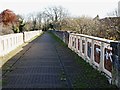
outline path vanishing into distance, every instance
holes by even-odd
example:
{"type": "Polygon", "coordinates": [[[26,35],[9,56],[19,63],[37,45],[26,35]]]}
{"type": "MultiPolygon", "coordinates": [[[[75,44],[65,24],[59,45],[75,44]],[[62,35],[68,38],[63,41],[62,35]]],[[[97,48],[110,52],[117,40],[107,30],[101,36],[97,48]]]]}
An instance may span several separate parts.
{"type": "Polygon", "coordinates": [[[95,70],[85,62],[81,59],[80,58],[81,63],[81,65],[79,61],[79,64],[75,54],[68,48],[56,39],[58,37],[56,37],[52,34],[48,32],[45,32],[45,33],[34,40],[24,47],[23,46],[23,50],[17,54],[12,58],[2,67],[3,77],[3,88],[88,88],[103,87],[110,88],[115,86],[113,86],[108,84],[108,82],[106,78],[95,70]],[[87,64],[85,65],[84,65],[85,63],[87,64]]]}

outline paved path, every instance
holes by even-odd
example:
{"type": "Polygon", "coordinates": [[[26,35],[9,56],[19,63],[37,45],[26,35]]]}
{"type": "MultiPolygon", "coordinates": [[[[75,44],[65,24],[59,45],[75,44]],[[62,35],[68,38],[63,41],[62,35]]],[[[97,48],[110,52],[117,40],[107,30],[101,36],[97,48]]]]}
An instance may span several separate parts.
{"type": "MultiPolygon", "coordinates": [[[[69,88],[73,87],[73,83],[76,78],[78,75],[82,78],[86,80],[87,81],[83,83],[88,83],[88,81],[84,78],[86,78],[84,74],[85,74],[83,69],[79,67],[82,67],[76,63],[75,63],[74,59],[75,60],[74,56],[71,54],[69,49],[63,46],[62,46],[56,41],[46,32],[46,33],[36,39],[30,43],[19,53],[14,57],[7,63],[4,65],[4,67],[8,65],[7,64],[13,64],[11,63],[16,62],[7,74],[3,76],[3,87],[6,88],[69,88]]],[[[88,84],[94,84],[91,79],[91,83],[88,84]]],[[[3,69],[3,75],[5,71],[3,69]]],[[[98,82],[97,80],[96,82],[98,82]]]]}

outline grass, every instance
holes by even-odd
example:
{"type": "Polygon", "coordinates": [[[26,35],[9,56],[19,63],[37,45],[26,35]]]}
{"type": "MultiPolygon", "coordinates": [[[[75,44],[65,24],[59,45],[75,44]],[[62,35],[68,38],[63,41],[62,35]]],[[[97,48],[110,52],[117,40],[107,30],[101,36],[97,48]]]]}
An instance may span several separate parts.
{"type": "Polygon", "coordinates": [[[75,62],[81,66],[81,67],[84,71],[83,72],[85,76],[83,77],[85,78],[81,78],[81,74],[79,77],[78,76],[74,82],[74,84],[73,84],[75,88],[118,88],[114,85],[110,85],[107,79],[104,75],[100,74],[102,73],[100,72],[92,67],[93,66],[88,65],[90,64],[88,63],[79,56],[74,52],[71,50],[70,49],[71,52],[74,56],[76,61],[75,62]],[[87,84],[86,82],[87,80],[87,84]]]}
{"type": "Polygon", "coordinates": [[[48,31],[48,32],[52,37],[53,38],[63,46],[67,47],[67,44],[63,42],[60,38],[53,34],[52,32],[48,31]]]}
{"type": "Polygon", "coordinates": [[[67,47],[67,43],[66,45],[64,42],[51,32],[48,33],[54,38],[54,39],[60,43],[60,45],[64,46],[64,47],[68,48],[68,50],[72,56],[74,56],[76,64],[78,64],[83,71],[81,71],[82,75],[81,74],[77,77],[76,78],[73,82],[73,87],[76,88],[117,88],[116,86],[112,85],[109,84],[107,78],[98,71],[91,66],[88,64],[90,63],[88,63],[80,57],[74,52],[67,47]]]}

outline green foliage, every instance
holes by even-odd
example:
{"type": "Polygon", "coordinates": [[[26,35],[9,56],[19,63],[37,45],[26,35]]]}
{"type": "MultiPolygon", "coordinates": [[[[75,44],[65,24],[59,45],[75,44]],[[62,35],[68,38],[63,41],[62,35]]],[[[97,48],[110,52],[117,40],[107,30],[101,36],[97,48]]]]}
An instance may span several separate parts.
{"type": "Polygon", "coordinates": [[[19,31],[22,32],[25,25],[25,22],[24,24],[23,19],[19,20],[19,31]]]}
{"type": "Polygon", "coordinates": [[[116,88],[116,86],[112,85],[109,84],[107,79],[104,75],[100,74],[102,73],[98,71],[91,66],[88,64],[90,63],[88,63],[76,54],[75,52],[71,51],[73,54],[75,58],[77,64],[79,64],[84,71],[81,71],[85,73],[83,75],[79,75],[78,78],[77,76],[73,83],[74,88],[116,88]],[[98,81],[97,82],[97,83],[94,82],[98,81]]]}
{"type": "Polygon", "coordinates": [[[18,27],[16,26],[12,26],[12,31],[13,29],[14,33],[19,33],[20,31],[18,27]]]}
{"type": "MultiPolygon", "coordinates": [[[[116,86],[112,85],[109,84],[107,78],[98,71],[91,66],[88,64],[90,63],[88,63],[80,57],[74,52],[72,50],[68,49],[72,56],[73,55],[75,59],[75,62],[80,66],[81,70],[80,74],[78,74],[78,76],[73,80],[72,84],[73,88],[116,88],[116,86]]],[[[60,43],[60,45],[67,46],[66,44],[51,32],[48,33],[54,38],[54,39],[60,43]]],[[[64,70],[61,71],[60,80],[62,81],[66,81],[67,77],[64,71],[64,70]]]]}
{"type": "Polygon", "coordinates": [[[81,17],[72,17],[66,18],[63,20],[62,21],[62,29],[71,31],[76,32],[81,34],[85,34],[87,35],[99,37],[109,39],[116,40],[120,40],[120,32],[119,27],[120,23],[119,25],[120,21],[119,23],[120,19],[119,21],[120,18],[119,17],[115,17],[111,18],[113,17],[109,18],[111,17],[101,19],[100,20],[98,15],[96,18],[94,18],[83,16],[81,17]]]}

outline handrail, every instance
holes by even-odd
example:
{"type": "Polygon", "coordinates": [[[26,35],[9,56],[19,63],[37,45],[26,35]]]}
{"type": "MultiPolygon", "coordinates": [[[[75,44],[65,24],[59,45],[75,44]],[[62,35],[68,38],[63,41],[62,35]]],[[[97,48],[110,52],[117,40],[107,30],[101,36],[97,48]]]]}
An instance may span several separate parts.
{"type": "Polygon", "coordinates": [[[0,57],[2,57],[10,52],[16,48],[20,45],[23,44],[23,43],[28,41],[34,37],[41,34],[42,32],[42,30],[37,30],[39,31],[32,31],[21,33],[11,34],[0,36],[0,57]]]}
{"type": "Polygon", "coordinates": [[[119,43],[119,41],[110,40],[97,37],[85,35],[83,34],[70,33],[69,36],[69,42],[68,47],[75,52],[87,62],[92,66],[101,72],[103,72],[106,76],[107,78],[108,76],[109,83],[112,83],[112,78],[113,74],[112,70],[113,64],[113,60],[112,55],[114,54],[113,52],[113,48],[115,47],[111,47],[111,43],[119,43]]]}

